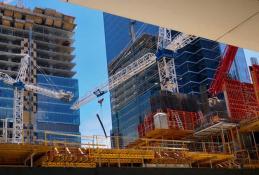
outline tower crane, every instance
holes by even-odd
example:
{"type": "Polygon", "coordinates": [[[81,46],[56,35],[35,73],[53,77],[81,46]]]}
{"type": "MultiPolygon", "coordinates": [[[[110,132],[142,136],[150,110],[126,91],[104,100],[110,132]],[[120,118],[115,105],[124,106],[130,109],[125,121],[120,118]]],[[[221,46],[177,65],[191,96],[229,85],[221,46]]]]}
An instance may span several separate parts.
{"type": "Polygon", "coordinates": [[[16,79],[14,79],[10,76],[4,72],[0,72],[0,81],[3,81],[5,84],[10,85],[14,88],[13,117],[13,129],[12,142],[15,143],[22,143],[23,137],[22,133],[23,131],[23,108],[24,90],[25,90],[40,94],[50,97],[58,99],[62,99],[70,101],[73,97],[73,95],[71,92],[67,92],[62,90],[56,91],[34,85],[35,84],[25,83],[25,79],[27,75],[27,68],[28,70],[30,56],[26,54],[17,54],[5,53],[4,55],[17,55],[22,57],[21,60],[20,68],[17,75],[16,79]]]}
{"type": "Polygon", "coordinates": [[[159,30],[158,40],[157,47],[157,55],[153,53],[147,53],[140,58],[130,64],[113,75],[109,77],[109,81],[105,83],[94,89],[81,98],[72,105],[71,109],[78,110],[82,105],[86,104],[96,98],[100,97],[106,93],[119,85],[135,75],[146,69],[152,65],[156,63],[158,64],[158,68],[160,80],[161,89],[173,92],[178,92],[177,79],[175,69],[174,60],[173,58],[169,58],[163,54],[163,50],[169,50],[171,54],[184,47],[190,43],[198,37],[181,33],[174,37],[173,38],[171,34],[171,30],[164,28],[160,27],[159,30]]]}
{"type": "Polygon", "coordinates": [[[224,51],[223,57],[222,58],[220,62],[217,70],[215,74],[214,79],[211,84],[209,89],[209,93],[214,96],[215,96],[221,92],[222,90],[223,82],[227,75],[235,58],[236,54],[238,50],[238,47],[230,45],[227,45],[224,51]]]}

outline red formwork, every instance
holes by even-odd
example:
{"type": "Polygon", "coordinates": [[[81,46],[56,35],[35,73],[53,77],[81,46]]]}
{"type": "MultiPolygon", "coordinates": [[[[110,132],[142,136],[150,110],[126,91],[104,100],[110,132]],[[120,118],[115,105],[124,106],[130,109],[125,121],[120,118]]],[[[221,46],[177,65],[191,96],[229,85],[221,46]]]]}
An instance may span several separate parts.
{"type": "MultiPolygon", "coordinates": [[[[194,130],[196,124],[198,119],[198,114],[195,112],[190,112],[177,110],[167,109],[166,111],[168,124],[168,128],[171,129],[191,130],[194,130]],[[178,123],[176,119],[176,115],[177,116],[180,118],[181,124],[178,123]]],[[[144,118],[144,122],[138,125],[138,131],[139,137],[143,137],[148,133],[154,130],[155,130],[154,122],[154,118],[152,117],[156,114],[154,113],[150,113],[144,118]]]]}
{"type": "Polygon", "coordinates": [[[259,65],[252,65],[250,68],[251,75],[252,79],[255,92],[257,99],[258,102],[259,100],[259,65]]]}
{"type": "Polygon", "coordinates": [[[138,125],[138,134],[140,138],[145,136],[145,130],[144,123],[142,123],[138,125]]]}
{"type": "Polygon", "coordinates": [[[167,109],[168,122],[169,128],[181,129],[188,130],[194,130],[196,124],[198,119],[198,114],[195,112],[180,111],[178,110],[167,109]],[[181,123],[183,127],[182,129],[181,126],[176,120],[177,115],[180,119],[181,123]]]}
{"type": "Polygon", "coordinates": [[[224,81],[224,91],[226,103],[228,108],[229,116],[232,120],[236,121],[240,121],[246,119],[256,117],[259,113],[259,107],[254,88],[253,84],[246,83],[242,83],[236,80],[226,79],[224,81]]]}
{"type": "Polygon", "coordinates": [[[148,114],[146,117],[145,115],[144,121],[144,125],[145,133],[147,133],[153,130],[154,130],[155,126],[154,128],[154,119],[153,118],[154,114],[152,113],[148,114]]]}

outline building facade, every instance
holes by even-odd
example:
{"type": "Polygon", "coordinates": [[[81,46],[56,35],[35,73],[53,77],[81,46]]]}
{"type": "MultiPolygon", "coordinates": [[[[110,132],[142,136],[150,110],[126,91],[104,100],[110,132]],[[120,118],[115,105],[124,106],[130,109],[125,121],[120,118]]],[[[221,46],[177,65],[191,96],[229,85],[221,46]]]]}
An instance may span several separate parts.
{"type": "Polygon", "coordinates": [[[182,49],[178,51],[178,52],[175,56],[176,71],[178,78],[179,92],[189,94],[200,96],[201,92],[201,87],[205,87],[208,89],[209,86],[214,77],[215,72],[219,63],[221,56],[219,45],[218,43],[213,41],[201,38],[198,38],[193,42],[182,49]]]}
{"type": "MultiPolygon", "coordinates": [[[[150,97],[157,93],[160,89],[159,80],[158,69],[156,63],[145,70],[129,79],[123,83],[116,87],[110,91],[111,97],[112,124],[112,135],[121,135],[134,138],[138,136],[137,130],[137,126],[141,120],[143,120],[144,116],[151,111],[150,101],[150,97]]],[[[146,34],[136,40],[133,45],[120,55],[119,54],[118,58],[111,63],[108,68],[109,72],[109,75],[112,75],[134,61],[138,59],[147,53],[155,53],[156,49],[156,37],[146,34]]]]}
{"type": "Polygon", "coordinates": [[[105,38],[106,45],[107,63],[110,64],[112,60],[116,58],[120,54],[128,47],[132,45],[132,40],[136,39],[140,37],[144,34],[150,34],[156,36],[157,36],[158,32],[158,28],[159,27],[148,24],[133,20],[117,16],[107,13],[103,13],[104,22],[105,38]]]}
{"type": "MultiPolygon", "coordinates": [[[[187,103],[192,104],[193,108],[189,108],[185,106],[181,107],[181,110],[192,111],[203,109],[203,99],[202,95],[204,90],[206,94],[209,87],[213,79],[222,56],[222,50],[221,45],[217,42],[202,38],[195,39],[195,41],[181,49],[172,55],[175,61],[177,78],[180,94],[178,98],[174,97],[169,93],[161,92],[158,69],[156,64],[150,67],[144,71],[136,75],[117,87],[111,90],[112,131],[111,134],[115,135],[119,135],[136,138],[138,135],[137,126],[148,113],[161,109],[172,108],[178,108],[171,105],[184,98],[182,94],[187,95],[186,99],[191,98],[195,100],[187,103]]],[[[146,24],[140,23],[146,26],[148,30],[134,40],[132,36],[130,28],[132,20],[104,13],[104,22],[106,46],[107,58],[109,75],[112,75],[140,57],[149,52],[156,54],[158,27],[146,24]]],[[[231,73],[235,71],[244,72],[246,65],[242,66],[244,59],[242,49],[239,49],[237,56],[238,60],[232,65],[231,73]]],[[[246,76],[240,74],[238,78],[249,81],[246,76]]],[[[207,94],[204,102],[208,104],[208,98],[207,94]]],[[[172,31],[172,35],[176,34],[176,31],[172,31]]]]}
{"type": "MultiPolygon", "coordinates": [[[[71,111],[70,106],[78,97],[78,81],[72,77],[76,74],[73,70],[75,64],[73,61],[74,57],[73,52],[74,48],[72,47],[73,41],[74,17],[68,16],[51,9],[46,9],[36,8],[33,10],[16,7],[4,4],[0,4],[0,11],[2,15],[0,29],[0,52],[4,54],[0,58],[0,71],[6,73],[15,78],[20,65],[21,57],[16,55],[8,55],[8,53],[28,53],[31,57],[26,82],[29,83],[55,90],[64,90],[71,91],[74,95],[72,101],[68,102],[25,91],[24,100],[24,129],[26,130],[25,139],[32,142],[36,139],[44,139],[44,132],[49,131],[68,134],[79,134],[80,115],[79,111],[71,111]]],[[[13,118],[13,88],[0,81],[0,119],[13,118]]]]}

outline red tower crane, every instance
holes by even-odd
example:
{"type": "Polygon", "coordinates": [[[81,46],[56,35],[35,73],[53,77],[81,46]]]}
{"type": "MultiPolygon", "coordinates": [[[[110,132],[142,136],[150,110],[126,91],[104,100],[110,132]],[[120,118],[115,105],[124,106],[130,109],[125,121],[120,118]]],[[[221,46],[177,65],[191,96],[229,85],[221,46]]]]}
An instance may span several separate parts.
{"type": "Polygon", "coordinates": [[[222,58],[219,64],[217,71],[216,71],[214,79],[209,89],[209,93],[215,96],[222,91],[223,82],[227,75],[228,71],[229,71],[234,60],[238,49],[238,47],[230,45],[227,45],[224,51],[224,53],[222,58]]]}

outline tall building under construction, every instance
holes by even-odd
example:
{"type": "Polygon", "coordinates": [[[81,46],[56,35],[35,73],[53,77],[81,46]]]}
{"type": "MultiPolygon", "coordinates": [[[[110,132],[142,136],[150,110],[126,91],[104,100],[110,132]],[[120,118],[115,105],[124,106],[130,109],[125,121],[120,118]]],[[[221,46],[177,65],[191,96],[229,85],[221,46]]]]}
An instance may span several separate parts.
{"type": "MultiPolygon", "coordinates": [[[[222,55],[221,45],[217,42],[202,38],[198,38],[193,42],[181,49],[171,55],[174,59],[179,91],[181,94],[174,94],[166,93],[161,91],[157,63],[147,69],[131,78],[115,88],[111,90],[112,131],[112,135],[119,135],[131,137],[139,137],[138,126],[144,119],[145,116],[153,112],[162,111],[166,111],[167,108],[192,112],[196,112],[200,110],[204,111],[202,94],[204,87],[206,93],[213,79],[222,55]],[[182,105],[184,99],[188,105],[182,105]],[[173,104],[179,104],[174,106],[173,104]]],[[[147,53],[156,53],[157,45],[158,27],[124,18],[104,13],[104,22],[106,45],[107,59],[109,76],[116,74],[120,70],[143,56],[147,53]],[[115,36],[120,33],[119,37],[115,36]]],[[[242,48],[237,55],[238,59],[237,64],[233,64],[230,73],[234,78],[243,82],[250,82],[249,77],[245,75],[248,70],[242,48]]],[[[171,35],[174,36],[180,32],[171,31],[171,35]]],[[[226,113],[226,107],[222,113],[226,113]]]]}
{"type": "MultiPolygon", "coordinates": [[[[74,17],[63,14],[51,9],[36,8],[32,10],[24,8],[20,8],[4,4],[0,4],[0,57],[0,71],[6,73],[15,78],[20,65],[21,57],[17,55],[12,55],[7,53],[28,53],[31,59],[29,65],[28,77],[26,81],[33,84],[51,89],[57,90],[61,89],[67,91],[71,91],[74,95],[72,102],[66,102],[41,95],[37,95],[30,92],[25,92],[24,103],[24,118],[25,140],[30,141],[44,138],[44,131],[49,131],[72,134],[79,134],[80,115],[78,111],[74,111],[70,109],[71,104],[78,98],[78,81],[72,77],[76,74],[73,70],[75,64],[73,61],[74,57],[73,52],[73,31],[75,26],[74,17]]],[[[0,81],[0,117],[2,122],[5,119],[12,119],[13,115],[13,88],[0,81]]]]}

